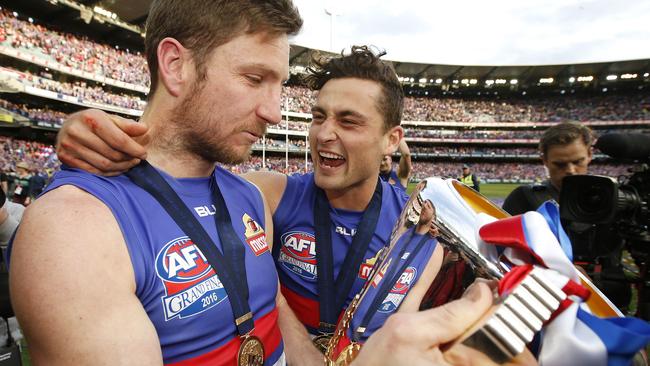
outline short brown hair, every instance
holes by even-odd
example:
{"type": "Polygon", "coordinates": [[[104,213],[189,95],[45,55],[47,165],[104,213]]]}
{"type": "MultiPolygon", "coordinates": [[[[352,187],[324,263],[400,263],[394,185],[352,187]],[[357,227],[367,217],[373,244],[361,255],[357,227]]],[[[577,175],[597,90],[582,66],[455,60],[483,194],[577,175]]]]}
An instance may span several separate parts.
{"type": "Polygon", "coordinates": [[[158,80],[157,74],[158,70],[157,48],[160,42],[167,37],[174,38],[191,51],[200,80],[205,77],[205,61],[213,49],[228,42],[239,35],[263,32],[292,35],[299,31],[303,22],[297,9],[290,0],[241,0],[237,1],[221,0],[154,0],[151,5],[146,26],[145,49],[151,80],[149,99],[155,92],[158,80]]]}
{"type": "Polygon", "coordinates": [[[320,90],[330,79],[345,78],[356,78],[374,81],[380,84],[384,95],[378,102],[378,110],[383,114],[385,130],[400,125],[403,109],[404,93],[392,63],[379,59],[387,53],[382,51],[376,53],[367,46],[353,46],[349,54],[342,52],[340,57],[325,57],[317,53],[313,55],[311,64],[307,70],[309,75],[304,78],[305,83],[313,90],[320,90]]]}
{"type": "Polygon", "coordinates": [[[550,146],[560,146],[567,145],[579,139],[588,147],[591,147],[594,139],[592,131],[590,128],[583,124],[575,122],[562,122],[547,129],[541,138],[539,144],[539,150],[543,157],[546,155],[550,146]]]}

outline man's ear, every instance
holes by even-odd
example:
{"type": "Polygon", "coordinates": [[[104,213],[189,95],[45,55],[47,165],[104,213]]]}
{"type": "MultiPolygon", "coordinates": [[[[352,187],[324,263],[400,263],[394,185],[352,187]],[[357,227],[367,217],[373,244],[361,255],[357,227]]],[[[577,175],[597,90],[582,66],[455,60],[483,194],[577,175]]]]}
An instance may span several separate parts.
{"type": "Polygon", "coordinates": [[[547,163],[548,163],[547,156],[543,153],[540,152],[540,157],[544,166],[546,167],[548,166],[547,163]]]}
{"type": "Polygon", "coordinates": [[[161,83],[167,89],[167,93],[175,97],[181,95],[183,89],[188,82],[190,75],[188,71],[188,66],[193,66],[189,51],[174,38],[166,37],[158,45],[157,51],[158,61],[158,76],[161,83]]]}
{"type": "Polygon", "coordinates": [[[404,136],[404,129],[400,126],[395,126],[390,129],[386,134],[387,138],[387,144],[385,149],[383,153],[385,155],[392,155],[398,149],[400,141],[404,136]]]}

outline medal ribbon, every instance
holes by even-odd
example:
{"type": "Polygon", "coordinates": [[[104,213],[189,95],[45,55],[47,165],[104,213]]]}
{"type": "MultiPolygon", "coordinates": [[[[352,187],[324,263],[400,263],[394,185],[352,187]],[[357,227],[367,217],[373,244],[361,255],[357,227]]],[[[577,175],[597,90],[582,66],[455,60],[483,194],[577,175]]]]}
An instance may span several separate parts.
{"type": "Polygon", "coordinates": [[[223,250],[223,254],[190,210],[159,172],[144,160],[126,174],[134,183],[154,197],[182,230],[200,250],[205,256],[208,262],[223,284],[233,311],[238,332],[240,336],[244,336],[254,329],[254,322],[248,301],[249,297],[245,266],[245,247],[234,231],[225,201],[216,181],[216,176],[210,178],[210,188],[216,213],[214,217],[218,234],[223,250]]]}
{"type": "MultiPolygon", "coordinates": [[[[420,235],[412,232],[409,239],[409,243],[403,246],[398,255],[395,259],[394,263],[404,256],[404,254],[412,242],[419,239],[418,243],[414,249],[404,261],[399,266],[395,265],[384,274],[382,282],[370,306],[364,316],[358,328],[362,328],[363,332],[353,332],[353,341],[358,342],[360,337],[368,326],[391,290],[402,274],[413,260],[418,254],[426,242],[435,239],[428,234],[420,235]]],[[[375,264],[380,266],[380,263],[375,264]]]]}
{"type": "Polygon", "coordinates": [[[316,187],[316,195],[313,215],[315,227],[317,266],[317,276],[320,318],[319,333],[333,333],[339,314],[342,309],[352,287],[360,265],[369,246],[376,228],[381,208],[382,196],[382,186],[381,181],[378,177],[375,191],[370,202],[366,208],[340,270],[338,276],[334,279],[332,239],[331,238],[333,227],[330,215],[330,205],[325,193],[322,189],[316,187]]]}

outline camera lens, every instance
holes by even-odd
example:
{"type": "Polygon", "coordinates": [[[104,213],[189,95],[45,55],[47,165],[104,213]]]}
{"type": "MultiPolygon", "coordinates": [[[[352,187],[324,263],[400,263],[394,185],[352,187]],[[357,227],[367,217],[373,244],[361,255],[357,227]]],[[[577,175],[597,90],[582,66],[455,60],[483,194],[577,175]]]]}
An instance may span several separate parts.
{"type": "Polygon", "coordinates": [[[615,217],[617,210],[618,184],[613,178],[601,176],[579,175],[569,176],[564,178],[560,195],[560,214],[563,219],[570,221],[595,224],[611,222],[615,217]]]}
{"type": "Polygon", "coordinates": [[[593,214],[603,209],[607,209],[612,203],[607,201],[609,201],[608,196],[603,193],[602,187],[593,185],[588,187],[584,190],[578,193],[578,196],[576,201],[577,207],[579,211],[588,214],[593,214]]]}

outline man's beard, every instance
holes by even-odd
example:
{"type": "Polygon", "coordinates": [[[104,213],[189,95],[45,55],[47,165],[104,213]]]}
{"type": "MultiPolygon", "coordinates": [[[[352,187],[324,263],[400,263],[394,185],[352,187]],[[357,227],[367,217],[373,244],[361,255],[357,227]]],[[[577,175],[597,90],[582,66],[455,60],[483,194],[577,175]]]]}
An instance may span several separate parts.
{"type": "Polygon", "coordinates": [[[173,145],[179,150],[188,152],[199,157],[204,160],[212,163],[235,164],[247,161],[252,153],[250,148],[245,152],[238,151],[229,144],[226,136],[220,136],[221,129],[217,125],[217,121],[208,118],[216,113],[210,113],[210,108],[204,103],[202,93],[204,83],[198,82],[193,89],[180,104],[172,111],[171,120],[176,141],[173,145]]]}

